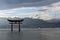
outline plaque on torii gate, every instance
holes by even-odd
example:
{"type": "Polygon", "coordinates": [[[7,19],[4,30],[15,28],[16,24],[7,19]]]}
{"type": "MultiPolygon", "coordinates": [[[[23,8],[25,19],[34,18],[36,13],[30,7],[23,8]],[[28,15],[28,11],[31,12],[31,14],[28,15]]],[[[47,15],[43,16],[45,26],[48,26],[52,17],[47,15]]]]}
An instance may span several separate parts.
{"type": "Polygon", "coordinates": [[[9,23],[10,25],[11,23],[11,33],[13,30],[13,24],[19,24],[19,33],[21,29],[20,28],[21,23],[22,25],[22,21],[25,19],[18,20],[20,19],[15,19],[11,20],[13,19],[8,19],[9,23]]]}

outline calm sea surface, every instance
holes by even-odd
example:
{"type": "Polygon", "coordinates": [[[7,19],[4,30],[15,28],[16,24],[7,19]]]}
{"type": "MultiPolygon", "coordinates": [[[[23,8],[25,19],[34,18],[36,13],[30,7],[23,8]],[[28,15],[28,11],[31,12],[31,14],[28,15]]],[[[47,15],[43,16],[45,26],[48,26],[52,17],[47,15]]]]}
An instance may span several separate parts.
{"type": "Polygon", "coordinates": [[[13,33],[12,31],[11,33],[10,29],[0,29],[0,40],[60,40],[60,28],[21,28],[21,32],[18,32],[18,29],[14,29],[13,33]]]}

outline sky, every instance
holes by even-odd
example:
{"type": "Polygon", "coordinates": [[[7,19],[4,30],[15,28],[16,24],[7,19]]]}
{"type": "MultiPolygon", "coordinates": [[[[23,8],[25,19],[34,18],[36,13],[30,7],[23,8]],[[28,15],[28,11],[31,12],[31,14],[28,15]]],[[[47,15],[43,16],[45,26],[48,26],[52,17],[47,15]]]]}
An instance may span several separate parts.
{"type": "Polygon", "coordinates": [[[28,17],[41,19],[45,20],[56,19],[60,19],[60,0],[0,0],[0,17],[16,17],[14,16],[19,17],[28,17]]]}

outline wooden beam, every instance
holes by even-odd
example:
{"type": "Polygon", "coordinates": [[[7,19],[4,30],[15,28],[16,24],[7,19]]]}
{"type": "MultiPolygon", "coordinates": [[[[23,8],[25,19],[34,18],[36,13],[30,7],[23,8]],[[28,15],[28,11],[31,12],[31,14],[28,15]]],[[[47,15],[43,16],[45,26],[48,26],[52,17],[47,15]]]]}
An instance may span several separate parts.
{"type": "MultiPolygon", "coordinates": [[[[18,24],[20,23],[18,22],[13,22],[13,24],[18,24]]],[[[12,24],[12,22],[9,22],[9,24],[12,24]]],[[[20,22],[21,25],[23,23],[21,22],[20,22]]]]}

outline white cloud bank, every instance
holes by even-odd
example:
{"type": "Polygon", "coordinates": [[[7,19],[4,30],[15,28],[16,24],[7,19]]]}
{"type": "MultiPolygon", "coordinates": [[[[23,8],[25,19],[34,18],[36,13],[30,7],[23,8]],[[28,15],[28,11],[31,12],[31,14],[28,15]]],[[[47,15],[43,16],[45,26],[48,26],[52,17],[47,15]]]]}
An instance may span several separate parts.
{"type": "MultiPolygon", "coordinates": [[[[38,7],[23,7],[17,8],[6,10],[0,10],[0,14],[1,18],[3,16],[8,16],[8,14],[14,15],[11,13],[13,13],[17,10],[21,10],[28,9],[26,10],[33,9],[31,10],[36,9],[34,10],[43,9],[47,9],[49,11],[56,12],[60,12],[60,2],[57,2],[46,6],[38,7]]],[[[37,11],[30,13],[32,14],[31,17],[33,18],[37,18],[47,20],[53,19],[54,17],[49,14],[51,13],[44,11],[37,11]]],[[[56,18],[60,18],[60,16],[57,15],[56,18]]],[[[20,14],[18,13],[17,13],[18,15],[20,14]]],[[[52,12],[51,14],[53,14],[52,12]]]]}
{"type": "Polygon", "coordinates": [[[43,6],[43,9],[46,9],[52,11],[60,11],[60,2],[56,2],[58,3],[54,3],[48,6],[43,6]]]}
{"type": "Polygon", "coordinates": [[[31,18],[35,18],[39,19],[48,20],[52,19],[53,17],[49,15],[49,13],[41,11],[35,11],[37,12],[33,12],[31,16],[31,18]]]}

